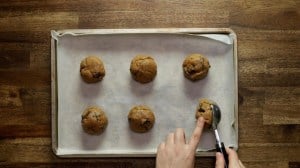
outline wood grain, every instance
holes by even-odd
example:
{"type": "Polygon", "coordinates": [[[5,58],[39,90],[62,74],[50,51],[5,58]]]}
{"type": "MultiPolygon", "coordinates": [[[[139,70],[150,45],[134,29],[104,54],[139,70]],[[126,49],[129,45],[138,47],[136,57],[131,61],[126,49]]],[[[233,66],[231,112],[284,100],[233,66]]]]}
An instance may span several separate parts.
{"type": "Polygon", "coordinates": [[[2,13],[1,11],[0,16],[0,25],[3,25],[0,27],[0,31],[8,31],[12,30],[17,31],[34,31],[45,30],[49,32],[50,30],[55,29],[59,29],[76,27],[78,24],[78,16],[76,13],[58,12],[55,13],[51,12],[8,12],[2,13]]]}
{"type": "MultiPolygon", "coordinates": [[[[263,116],[263,123],[265,124],[269,124],[273,125],[280,124],[286,125],[293,124],[300,124],[300,116],[299,112],[300,102],[300,88],[298,87],[282,87],[276,88],[272,87],[266,89],[265,98],[265,102],[263,116]]],[[[295,78],[291,78],[291,79],[295,79],[296,77],[295,78]]]]}
{"type": "MultiPolygon", "coordinates": [[[[51,100],[50,91],[50,30],[55,29],[80,28],[152,28],[175,27],[230,27],[236,32],[238,39],[239,89],[239,156],[247,167],[262,168],[266,167],[291,168],[300,167],[300,160],[298,156],[300,152],[300,115],[299,111],[300,93],[300,10],[300,1],[295,0],[253,1],[236,0],[232,1],[208,0],[197,1],[193,0],[140,1],[136,0],[108,1],[94,1],[90,0],[64,1],[13,0],[0,3],[0,167],[17,167],[21,168],[38,167],[44,168],[57,167],[113,167],[117,168],[146,167],[155,167],[155,158],[108,158],[86,159],[60,159],[53,154],[51,148],[50,111],[51,100]]],[[[214,157],[209,158],[197,158],[195,167],[214,167],[214,157]]]]}
{"type": "Polygon", "coordinates": [[[0,53],[1,57],[0,58],[0,64],[1,68],[8,69],[17,69],[14,67],[18,67],[20,69],[27,69],[25,68],[29,67],[30,61],[30,54],[28,50],[9,50],[3,49],[5,50],[1,50],[0,53]]]}

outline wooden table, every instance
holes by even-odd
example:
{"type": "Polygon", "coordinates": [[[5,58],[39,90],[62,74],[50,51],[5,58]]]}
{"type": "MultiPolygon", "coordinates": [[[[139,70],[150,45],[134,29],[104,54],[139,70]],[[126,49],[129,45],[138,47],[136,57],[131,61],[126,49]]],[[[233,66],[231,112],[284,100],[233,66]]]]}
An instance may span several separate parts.
{"type": "MultiPolygon", "coordinates": [[[[293,168],[300,167],[300,57],[300,1],[296,0],[276,1],[225,1],[209,0],[195,1],[189,0],[181,1],[177,0],[155,1],[132,1],[128,0],[116,1],[93,1],[89,0],[79,1],[45,1],[29,0],[25,2],[18,0],[0,2],[0,167],[96,167],[155,167],[155,158],[117,158],[83,159],[60,159],[53,154],[51,149],[50,108],[51,103],[50,86],[50,30],[55,29],[80,28],[155,28],[178,27],[230,27],[237,33],[238,41],[239,83],[239,156],[247,167],[262,167],[293,168]]],[[[214,167],[214,158],[197,158],[195,167],[214,167]]]]}

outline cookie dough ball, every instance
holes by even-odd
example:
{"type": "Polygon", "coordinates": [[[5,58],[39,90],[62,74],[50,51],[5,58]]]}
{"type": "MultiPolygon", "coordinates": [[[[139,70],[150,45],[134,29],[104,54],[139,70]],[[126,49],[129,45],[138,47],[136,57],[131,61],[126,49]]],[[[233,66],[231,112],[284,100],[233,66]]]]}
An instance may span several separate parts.
{"type": "Polygon", "coordinates": [[[108,120],[104,112],[99,108],[94,106],[95,107],[90,107],[85,110],[82,115],[82,118],[81,123],[84,131],[89,134],[94,135],[98,135],[102,133],[104,131],[108,124],[108,120]]]}
{"type": "Polygon", "coordinates": [[[80,65],[80,72],[81,76],[85,82],[90,83],[95,83],[102,80],[105,75],[105,71],[103,62],[98,57],[94,56],[89,56],[82,60],[82,61],[80,65]]]}
{"type": "Polygon", "coordinates": [[[154,114],[150,108],[144,105],[138,105],[140,106],[136,106],[131,109],[128,115],[128,120],[131,130],[138,133],[143,133],[149,131],[153,126],[155,121],[155,117],[154,114]]]}
{"type": "Polygon", "coordinates": [[[196,81],[204,78],[207,76],[210,66],[209,62],[207,58],[200,54],[192,54],[188,56],[187,56],[184,61],[182,66],[183,68],[184,76],[190,80],[192,81],[196,81]]]}
{"type": "Polygon", "coordinates": [[[157,65],[155,61],[151,56],[141,55],[136,55],[138,56],[134,57],[132,61],[131,60],[130,71],[134,80],[141,83],[147,83],[152,81],[155,77],[157,73],[157,65]]]}
{"type": "Polygon", "coordinates": [[[211,128],[213,120],[213,114],[211,106],[212,102],[210,100],[206,99],[200,99],[199,102],[196,112],[195,116],[196,118],[197,119],[202,116],[204,118],[205,122],[205,128],[211,128]]]}

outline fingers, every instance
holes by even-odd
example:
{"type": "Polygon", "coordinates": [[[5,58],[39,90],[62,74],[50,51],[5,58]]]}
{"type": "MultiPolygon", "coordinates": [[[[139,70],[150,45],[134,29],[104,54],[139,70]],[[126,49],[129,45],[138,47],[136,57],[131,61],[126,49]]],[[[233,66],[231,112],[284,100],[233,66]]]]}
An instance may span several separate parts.
{"type": "MultiPolygon", "coordinates": [[[[204,121],[203,117],[200,117],[197,121],[196,128],[195,128],[191,137],[189,145],[190,144],[194,150],[195,149],[196,149],[200,140],[201,135],[203,130],[204,125],[204,121]]],[[[176,133],[170,133],[167,137],[166,141],[165,146],[173,144],[185,144],[186,142],[184,130],[181,128],[177,128],[175,132],[176,133]]]]}
{"type": "Polygon", "coordinates": [[[167,137],[166,143],[167,145],[170,144],[184,144],[186,143],[185,138],[185,134],[183,129],[181,128],[177,128],[175,132],[176,133],[170,133],[167,137]]]}
{"type": "Polygon", "coordinates": [[[225,149],[228,155],[229,161],[232,160],[238,161],[239,159],[238,160],[238,155],[237,154],[234,150],[227,147],[225,149]]]}
{"type": "Polygon", "coordinates": [[[156,150],[160,151],[158,150],[164,150],[165,148],[165,142],[163,142],[157,147],[159,148],[156,150]]]}
{"type": "Polygon", "coordinates": [[[204,121],[203,117],[199,117],[197,121],[197,123],[193,133],[190,140],[190,144],[192,147],[192,148],[196,149],[200,140],[201,135],[203,130],[204,125],[204,121]]]}
{"type": "Polygon", "coordinates": [[[228,155],[229,165],[229,167],[238,167],[240,166],[239,159],[237,154],[234,150],[227,147],[225,148],[228,155]]]}
{"type": "Polygon", "coordinates": [[[185,144],[186,143],[184,130],[181,128],[177,128],[175,132],[175,139],[174,140],[175,144],[185,144]]]}
{"type": "Polygon", "coordinates": [[[165,142],[163,142],[158,146],[157,150],[156,165],[159,165],[157,164],[161,162],[161,158],[163,158],[165,151],[164,153],[165,149],[165,142]]]}
{"type": "Polygon", "coordinates": [[[171,133],[167,136],[166,145],[170,145],[174,144],[174,133],[171,133]]]}
{"type": "Polygon", "coordinates": [[[239,159],[239,164],[241,168],[245,168],[245,167],[239,159]]]}
{"type": "Polygon", "coordinates": [[[216,155],[216,161],[215,168],[224,168],[225,164],[225,161],[223,155],[219,152],[217,152],[216,155]]]}

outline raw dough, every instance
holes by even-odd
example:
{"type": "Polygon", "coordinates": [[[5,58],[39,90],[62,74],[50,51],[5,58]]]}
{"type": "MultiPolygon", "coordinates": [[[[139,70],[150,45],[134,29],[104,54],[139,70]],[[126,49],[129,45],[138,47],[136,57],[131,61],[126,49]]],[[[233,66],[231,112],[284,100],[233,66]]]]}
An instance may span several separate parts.
{"type": "Polygon", "coordinates": [[[135,132],[142,133],[149,131],[153,126],[155,122],[155,118],[154,114],[150,108],[144,105],[138,105],[140,106],[136,106],[131,109],[128,115],[128,120],[131,130],[135,132]]]}
{"type": "Polygon", "coordinates": [[[90,107],[85,110],[82,115],[82,121],[81,121],[83,129],[86,133],[93,135],[98,135],[102,133],[104,131],[108,124],[108,120],[104,112],[98,107],[92,106],[94,107],[90,107]]]}
{"type": "Polygon", "coordinates": [[[133,79],[141,83],[147,83],[152,81],[155,77],[157,73],[157,65],[155,61],[151,56],[141,55],[137,55],[136,58],[135,56],[131,62],[130,69],[133,79]]]}
{"type": "Polygon", "coordinates": [[[89,56],[82,60],[82,61],[80,65],[80,72],[81,76],[85,82],[90,83],[95,83],[102,80],[105,75],[105,71],[103,62],[98,57],[94,56],[89,56]]]}
{"type": "Polygon", "coordinates": [[[190,80],[192,81],[196,81],[202,79],[207,76],[210,66],[209,62],[207,58],[200,54],[192,54],[188,56],[187,56],[184,61],[182,66],[183,68],[184,76],[190,80]]]}
{"type": "Polygon", "coordinates": [[[213,118],[213,114],[211,106],[212,102],[210,100],[206,99],[200,99],[197,108],[195,116],[196,118],[197,119],[202,116],[204,118],[205,122],[205,128],[210,128],[212,125],[213,118]]]}

